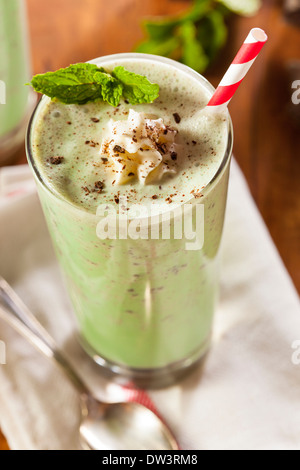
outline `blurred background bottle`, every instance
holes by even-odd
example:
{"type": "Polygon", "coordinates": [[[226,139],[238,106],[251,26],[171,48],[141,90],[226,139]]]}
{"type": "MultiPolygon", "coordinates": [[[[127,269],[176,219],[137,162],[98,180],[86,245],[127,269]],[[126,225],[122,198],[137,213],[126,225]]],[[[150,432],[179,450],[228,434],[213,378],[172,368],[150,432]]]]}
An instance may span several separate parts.
{"type": "Polygon", "coordinates": [[[23,142],[28,119],[34,105],[35,98],[29,87],[24,84],[29,81],[31,73],[29,55],[29,45],[27,25],[26,6],[24,0],[0,0],[0,165],[8,162],[23,142]]]}

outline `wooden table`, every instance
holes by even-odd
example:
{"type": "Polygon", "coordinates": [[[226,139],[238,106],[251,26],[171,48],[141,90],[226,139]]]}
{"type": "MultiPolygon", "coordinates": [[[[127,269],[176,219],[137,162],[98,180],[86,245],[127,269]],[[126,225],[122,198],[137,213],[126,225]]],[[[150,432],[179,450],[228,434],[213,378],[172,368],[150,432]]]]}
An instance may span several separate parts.
{"type": "MultiPolygon", "coordinates": [[[[235,129],[235,156],[246,176],[252,193],[265,221],[296,286],[300,292],[300,183],[300,117],[297,122],[288,117],[292,92],[286,72],[286,65],[289,60],[300,59],[300,30],[284,21],[279,1],[265,0],[264,5],[256,18],[244,18],[234,17],[231,21],[228,45],[215,66],[206,75],[215,86],[252,26],[265,28],[271,38],[255,66],[250,72],[245,83],[239,90],[230,107],[235,129]]],[[[38,0],[27,0],[28,4],[32,50],[33,72],[40,73],[110,53],[129,52],[142,36],[139,20],[144,16],[170,13],[180,11],[188,5],[188,0],[114,0],[110,3],[105,0],[53,0],[49,2],[38,0]]],[[[17,156],[17,163],[25,163],[25,155],[23,149],[17,156]]],[[[6,444],[0,433],[0,450],[6,449],[6,444]]]]}

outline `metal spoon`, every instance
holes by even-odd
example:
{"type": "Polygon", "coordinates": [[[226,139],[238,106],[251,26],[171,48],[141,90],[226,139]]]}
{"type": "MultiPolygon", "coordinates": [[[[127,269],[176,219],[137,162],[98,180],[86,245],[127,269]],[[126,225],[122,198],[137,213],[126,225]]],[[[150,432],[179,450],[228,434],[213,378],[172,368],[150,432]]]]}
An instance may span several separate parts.
{"type": "Polygon", "coordinates": [[[4,320],[48,358],[53,360],[64,372],[69,378],[80,394],[80,401],[82,418],[80,428],[80,435],[82,444],[85,449],[93,450],[178,450],[179,448],[175,438],[167,427],[155,414],[145,407],[136,403],[106,403],[98,401],[91,393],[78,375],[60,351],[51,337],[4,279],[0,277],[0,318],[4,320]]]}

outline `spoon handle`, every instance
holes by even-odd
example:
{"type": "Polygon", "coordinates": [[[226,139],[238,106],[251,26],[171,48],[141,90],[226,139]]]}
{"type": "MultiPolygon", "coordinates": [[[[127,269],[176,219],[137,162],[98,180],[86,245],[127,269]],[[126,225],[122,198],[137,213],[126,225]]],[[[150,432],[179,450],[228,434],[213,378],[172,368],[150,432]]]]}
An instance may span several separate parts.
{"type": "Polygon", "coordinates": [[[68,377],[79,392],[85,395],[90,394],[86,386],[70,364],[60,351],[53,339],[14,291],[4,279],[0,277],[0,317],[27,340],[40,352],[45,356],[53,361],[55,364],[60,366],[63,371],[68,377]]]}

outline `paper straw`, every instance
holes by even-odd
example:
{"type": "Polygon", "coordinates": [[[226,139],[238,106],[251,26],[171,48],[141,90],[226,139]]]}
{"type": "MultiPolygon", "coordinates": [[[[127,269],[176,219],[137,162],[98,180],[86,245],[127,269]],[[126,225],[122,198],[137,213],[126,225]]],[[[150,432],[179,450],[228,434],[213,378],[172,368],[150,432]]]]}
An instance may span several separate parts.
{"type": "Polygon", "coordinates": [[[268,39],[267,35],[262,29],[254,28],[250,32],[242,46],[219,85],[207,106],[212,109],[216,109],[227,106],[238,88],[268,39]]]}

